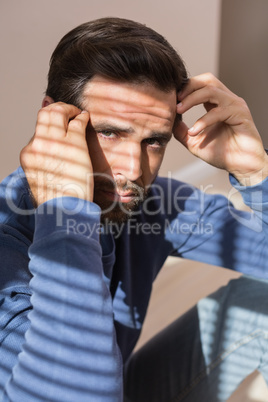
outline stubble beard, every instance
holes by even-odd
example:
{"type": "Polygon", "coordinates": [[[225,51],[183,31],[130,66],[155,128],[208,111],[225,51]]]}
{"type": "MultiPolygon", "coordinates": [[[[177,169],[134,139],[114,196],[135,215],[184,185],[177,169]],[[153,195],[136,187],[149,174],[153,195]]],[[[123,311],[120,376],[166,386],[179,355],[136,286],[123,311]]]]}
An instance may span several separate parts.
{"type": "Polygon", "coordinates": [[[94,187],[94,202],[99,205],[102,211],[101,214],[101,223],[104,224],[112,224],[110,223],[122,224],[129,220],[131,217],[136,216],[139,212],[140,207],[144,201],[147,197],[149,192],[149,187],[144,188],[137,184],[129,181],[123,187],[112,181],[104,178],[100,178],[95,180],[94,187]],[[132,200],[129,202],[124,202],[111,201],[105,198],[104,194],[100,191],[117,192],[131,192],[132,196],[132,200]]]}

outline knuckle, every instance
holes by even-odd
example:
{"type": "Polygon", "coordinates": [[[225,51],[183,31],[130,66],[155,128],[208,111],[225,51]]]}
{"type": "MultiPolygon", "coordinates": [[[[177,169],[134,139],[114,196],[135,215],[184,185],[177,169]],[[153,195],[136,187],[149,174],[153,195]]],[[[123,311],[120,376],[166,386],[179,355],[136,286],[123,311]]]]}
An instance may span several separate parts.
{"type": "Polygon", "coordinates": [[[205,74],[205,78],[207,85],[208,86],[212,88],[220,88],[222,85],[221,81],[217,78],[211,73],[210,72],[205,74]]]}
{"type": "Polygon", "coordinates": [[[50,111],[51,114],[55,113],[64,114],[66,112],[65,109],[65,105],[62,103],[56,103],[54,104],[53,104],[49,111],[50,111]]]}
{"type": "Polygon", "coordinates": [[[205,77],[208,83],[210,83],[215,82],[216,78],[211,72],[207,72],[206,74],[205,72],[205,77]]]}
{"type": "Polygon", "coordinates": [[[214,107],[209,111],[210,115],[215,117],[222,114],[222,113],[224,109],[225,108],[219,105],[216,107],[214,107]]]}
{"type": "Polygon", "coordinates": [[[215,85],[213,83],[209,82],[207,85],[207,89],[210,91],[215,91],[215,85]]]}
{"type": "Polygon", "coordinates": [[[49,115],[49,111],[45,108],[43,108],[39,110],[37,116],[37,121],[41,121],[45,120],[48,116],[49,115]]]}
{"type": "Polygon", "coordinates": [[[239,97],[237,98],[238,102],[242,108],[244,108],[248,109],[248,106],[246,102],[242,97],[239,97]]]}
{"type": "Polygon", "coordinates": [[[21,151],[19,156],[20,158],[20,162],[22,166],[23,167],[27,166],[29,150],[29,145],[26,145],[21,151]]]}
{"type": "Polygon", "coordinates": [[[22,150],[20,152],[20,160],[24,160],[26,151],[25,147],[26,148],[25,146],[23,149],[22,147],[22,150]]]}
{"type": "Polygon", "coordinates": [[[41,142],[38,138],[34,138],[34,139],[31,145],[31,151],[34,152],[38,152],[41,148],[42,147],[41,142]]]}
{"type": "Polygon", "coordinates": [[[207,89],[211,97],[212,95],[213,99],[216,95],[218,91],[218,88],[214,85],[216,84],[211,82],[207,84],[207,89]]]}
{"type": "Polygon", "coordinates": [[[234,98],[233,104],[237,104],[235,105],[239,108],[240,112],[241,112],[245,115],[250,115],[250,111],[246,102],[244,99],[238,96],[236,96],[235,100],[234,98]]]}
{"type": "Polygon", "coordinates": [[[74,119],[69,122],[69,128],[72,130],[79,131],[83,130],[84,126],[83,122],[81,120],[77,119],[74,119]]]}
{"type": "Polygon", "coordinates": [[[247,116],[247,118],[251,119],[251,113],[246,102],[245,103],[244,99],[240,107],[242,112],[244,116],[247,116]]]}
{"type": "Polygon", "coordinates": [[[210,80],[215,78],[215,77],[211,72],[207,72],[207,76],[209,80],[210,78],[210,80]]]}

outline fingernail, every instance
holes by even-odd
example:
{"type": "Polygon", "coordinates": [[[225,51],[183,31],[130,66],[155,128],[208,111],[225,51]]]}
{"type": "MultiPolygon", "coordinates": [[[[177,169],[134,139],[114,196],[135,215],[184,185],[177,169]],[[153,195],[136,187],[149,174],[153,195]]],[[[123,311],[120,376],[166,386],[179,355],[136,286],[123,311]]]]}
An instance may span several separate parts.
{"type": "Polygon", "coordinates": [[[194,126],[192,127],[187,131],[191,134],[195,134],[197,131],[196,127],[194,126]]]}
{"type": "Polygon", "coordinates": [[[82,110],[81,114],[82,113],[89,113],[85,110],[82,110]]]}
{"type": "Polygon", "coordinates": [[[178,106],[176,107],[181,108],[183,104],[181,103],[183,102],[181,102],[176,105],[178,106]]]}

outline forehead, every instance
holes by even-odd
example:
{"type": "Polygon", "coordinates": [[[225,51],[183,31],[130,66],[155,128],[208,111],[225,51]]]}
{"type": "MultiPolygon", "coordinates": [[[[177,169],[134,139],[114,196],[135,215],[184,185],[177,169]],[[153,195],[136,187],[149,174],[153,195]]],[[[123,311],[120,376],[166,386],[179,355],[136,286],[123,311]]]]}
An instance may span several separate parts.
{"type": "Polygon", "coordinates": [[[149,84],[123,83],[112,81],[99,76],[96,76],[86,84],[83,94],[83,107],[96,117],[99,116],[114,117],[126,119],[146,118],[157,124],[168,125],[173,126],[176,114],[176,91],[165,92],[160,90],[149,84]]]}

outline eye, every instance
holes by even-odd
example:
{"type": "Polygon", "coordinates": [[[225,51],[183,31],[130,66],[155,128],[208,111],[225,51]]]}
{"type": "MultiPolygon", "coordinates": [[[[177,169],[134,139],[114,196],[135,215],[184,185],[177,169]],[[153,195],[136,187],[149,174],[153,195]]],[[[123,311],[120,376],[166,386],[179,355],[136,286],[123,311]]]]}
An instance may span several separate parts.
{"type": "Polygon", "coordinates": [[[98,132],[97,131],[97,135],[101,137],[101,138],[108,139],[113,139],[117,138],[117,134],[114,132],[107,130],[103,130],[98,132]]]}
{"type": "Polygon", "coordinates": [[[160,149],[166,147],[168,140],[166,138],[160,137],[151,137],[153,138],[148,138],[145,140],[146,144],[150,146],[152,148],[156,149],[160,149]]]}

